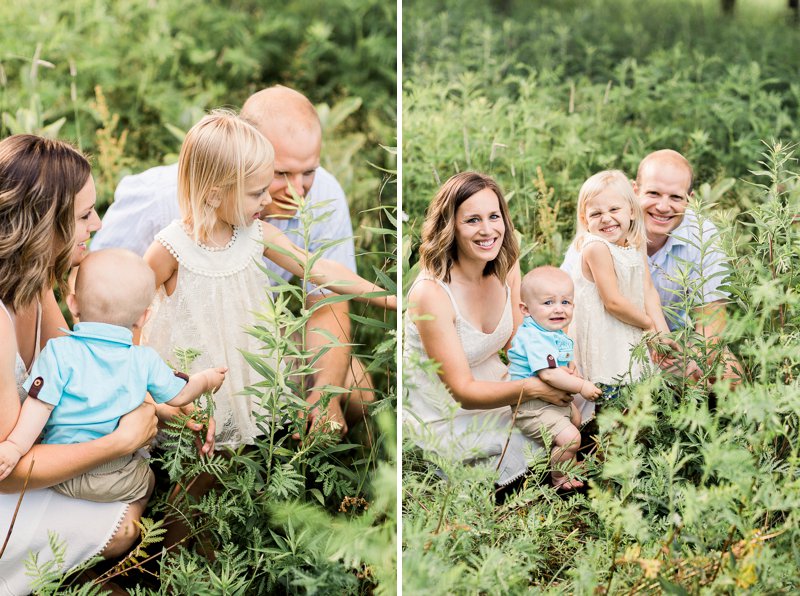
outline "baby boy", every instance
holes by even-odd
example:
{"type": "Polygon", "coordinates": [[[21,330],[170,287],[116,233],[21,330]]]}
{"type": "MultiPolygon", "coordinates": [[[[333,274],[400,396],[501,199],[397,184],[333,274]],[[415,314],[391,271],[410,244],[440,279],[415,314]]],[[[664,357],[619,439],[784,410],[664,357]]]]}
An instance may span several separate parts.
{"type": "MultiPolygon", "coordinates": [[[[573,341],[562,331],[572,322],[574,286],[570,276],[560,269],[548,266],[535,268],[524,276],[520,289],[521,299],[520,308],[525,318],[514,336],[508,356],[510,364],[509,371],[512,379],[523,379],[535,376],[555,388],[579,394],[592,401],[601,395],[601,390],[576,374],[573,362],[573,341]]],[[[540,441],[545,432],[554,440],[551,455],[553,485],[560,490],[570,490],[584,486],[579,480],[569,478],[556,469],[558,463],[573,459],[580,445],[581,437],[577,427],[580,423],[580,414],[575,405],[559,406],[540,400],[532,400],[523,403],[517,408],[515,424],[525,435],[540,441]]]]}
{"type": "MultiPolygon", "coordinates": [[[[68,335],[50,340],[35,363],[24,387],[28,394],[15,427],[8,439],[0,444],[0,480],[9,474],[44,429],[44,443],[58,444],[86,442],[108,434],[116,428],[119,418],[141,405],[147,391],[156,402],[179,406],[187,405],[206,392],[218,389],[224,381],[227,368],[210,368],[189,377],[172,371],[151,348],[133,345],[133,330],[142,327],[149,313],[149,306],[155,294],[155,275],[144,260],[130,251],[119,249],[107,249],[90,253],[82,262],[75,282],[75,292],[65,299],[70,311],[81,320],[68,335]]],[[[110,462],[52,488],[70,497],[102,502],[116,501],[132,502],[149,495],[153,484],[153,475],[146,460],[136,453],[110,462]]]]}

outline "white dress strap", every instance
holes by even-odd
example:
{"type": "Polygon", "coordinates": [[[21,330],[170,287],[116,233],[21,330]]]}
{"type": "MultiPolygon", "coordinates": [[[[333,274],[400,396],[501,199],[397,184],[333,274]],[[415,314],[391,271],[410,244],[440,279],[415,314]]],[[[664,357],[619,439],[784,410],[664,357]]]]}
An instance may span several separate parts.
{"type": "Polygon", "coordinates": [[[219,248],[206,247],[196,242],[187,232],[182,222],[175,220],[155,236],[155,240],[161,243],[183,267],[195,273],[210,277],[226,277],[241,272],[263,253],[262,234],[261,223],[257,221],[247,227],[234,226],[233,235],[230,242],[225,247],[219,248]]]}
{"type": "Polygon", "coordinates": [[[12,327],[14,324],[14,320],[7,308],[5,306],[1,299],[0,301],[0,308],[5,312],[12,324],[12,327]]]}
{"type": "Polygon", "coordinates": [[[38,357],[40,353],[41,349],[41,330],[43,314],[43,310],[41,302],[37,300],[37,314],[36,321],[35,344],[33,360],[31,361],[31,367],[35,361],[38,357]]]}

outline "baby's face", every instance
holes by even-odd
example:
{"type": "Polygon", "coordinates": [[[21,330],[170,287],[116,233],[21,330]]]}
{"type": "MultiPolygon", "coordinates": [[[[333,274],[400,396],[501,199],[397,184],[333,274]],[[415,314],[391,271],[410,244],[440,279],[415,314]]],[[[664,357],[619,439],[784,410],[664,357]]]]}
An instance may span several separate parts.
{"type": "MultiPolygon", "coordinates": [[[[569,325],[572,319],[574,306],[573,300],[574,292],[572,281],[567,278],[563,280],[550,280],[537,283],[537,287],[524,293],[522,298],[529,315],[543,328],[552,331],[562,330],[569,325]]],[[[525,307],[522,311],[525,315],[525,307]]]]}

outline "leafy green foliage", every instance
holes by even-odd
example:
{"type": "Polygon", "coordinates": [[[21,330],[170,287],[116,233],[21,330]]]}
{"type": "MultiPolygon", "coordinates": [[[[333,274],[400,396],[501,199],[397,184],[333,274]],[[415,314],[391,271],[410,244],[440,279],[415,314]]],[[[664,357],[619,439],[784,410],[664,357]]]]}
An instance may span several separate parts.
{"type": "MultiPolygon", "coordinates": [[[[298,0],[280,5],[251,0],[229,2],[133,0],[129,2],[10,0],[0,13],[4,34],[0,49],[0,137],[24,131],[68,139],[90,154],[98,190],[98,210],[103,213],[121,176],[175,160],[184,134],[208,109],[222,105],[240,106],[256,89],[275,84],[288,85],[306,94],[317,107],[323,127],[322,165],[342,182],[351,210],[360,275],[396,291],[396,14],[395,5],[375,0],[298,0]]],[[[396,565],[394,556],[396,513],[386,502],[394,504],[395,484],[386,479],[396,473],[395,430],[384,418],[395,419],[395,316],[373,307],[351,303],[353,353],[361,359],[376,384],[376,401],[368,418],[339,443],[334,432],[305,435],[305,379],[314,372],[317,357],[304,349],[303,334],[311,311],[305,307],[305,291],[298,286],[273,279],[276,295],[271,310],[261,313],[251,332],[263,343],[263,353],[243,355],[268,381],[247,390],[268,412],[259,423],[265,433],[255,444],[224,457],[198,459],[195,434],[186,429],[180,416],[163,432],[164,446],[155,458],[160,480],[142,525],[143,543],[104,576],[135,593],[228,594],[394,592],[396,565]],[[164,553],[158,553],[164,517],[186,521],[192,539],[164,553]],[[187,491],[202,473],[214,478],[217,487],[196,500],[187,491]],[[338,531],[322,545],[306,539],[320,519],[338,531]],[[290,438],[295,430],[303,435],[302,443],[290,438]]],[[[30,573],[40,579],[40,593],[97,594],[99,586],[63,577],[60,564],[33,561],[30,573]]],[[[202,420],[213,413],[213,398],[192,418],[202,420]]],[[[179,353],[174,364],[186,370],[193,354],[179,353]]],[[[344,390],[326,386],[322,403],[344,390]]],[[[303,214],[303,227],[312,224],[314,214],[303,214]]],[[[54,536],[53,549],[57,556],[63,547],[54,536]]]]}
{"type": "MultiPolygon", "coordinates": [[[[739,1],[737,18],[719,20],[718,3],[614,0],[610,2],[458,2],[445,1],[404,3],[404,206],[408,219],[404,240],[404,283],[410,282],[417,269],[415,252],[425,208],[441,182],[457,171],[472,168],[495,175],[509,200],[512,219],[523,246],[522,271],[542,263],[558,265],[574,232],[576,191],[589,175],[603,168],[620,168],[633,177],[638,160],[651,150],[670,146],[684,153],[696,167],[694,209],[718,226],[731,266],[724,285],[731,295],[724,344],[739,358],[745,382],[733,390],[724,383],[706,383],[721,373],[721,354],[689,330],[675,335],[677,343],[698,350],[704,382],[688,383],[683,375],[658,374],[632,387],[602,409],[591,435],[594,446],[576,472],[589,483],[589,492],[562,498],[547,485],[548,459],[543,452],[523,486],[502,504],[495,503],[494,470],[451,463],[406,442],[403,454],[403,588],[410,593],[661,593],[793,593],[800,588],[797,505],[800,498],[798,446],[798,277],[800,186],[796,153],[800,119],[797,84],[799,31],[785,22],[782,2],[766,8],[739,1]]],[[[690,288],[683,307],[697,304],[696,288],[690,288]]],[[[404,368],[432,365],[406,360],[404,368]]]]}

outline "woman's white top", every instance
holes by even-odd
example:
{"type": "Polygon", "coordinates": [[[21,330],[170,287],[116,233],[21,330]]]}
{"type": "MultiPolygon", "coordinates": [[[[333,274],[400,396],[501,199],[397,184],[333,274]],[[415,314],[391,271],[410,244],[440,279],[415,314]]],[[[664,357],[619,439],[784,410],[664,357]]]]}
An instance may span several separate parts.
{"type": "MultiPolygon", "coordinates": [[[[624,323],[606,310],[595,283],[590,281],[582,273],[582,258],[577,260],[571,273],[575,287],[573,320],[569,327],[569,334],[575,342],[575,360],[582,377],[594,383],[623,384],[638,380],[643,375],[644,369],[641,363],[631,359],[631,348],[640,342],[644,333],[641,328],[624,323]]],[[[594,242],[601,242],[607,246],[611,254],[620,293],[639,309],[644,310],[644,276],[650,273],[645,267],[643,252],[633,247],[622,247],[588,233],[583,240],[582,249],[594,242]]],[[[594,403],[588,402],[581,409],[585,420],[594,410],[594,403]]],[[[584,402],[577,396],[576,405],[584,402]]]]}
{"type": "MultiPolygon", "coordinates": [[[[25,572],[25,563],[33,553],[38,553],[39,565],[53,559],[54,555],[49,544],[49,534],[53,533],[66,548],[62,570],[66,571],[99,554],[112,538],[127,511],[128,505],[123,503],[97,503],[66,497],[48,489],[25,491],[7,547],[0,562],[0,596],[27,594],[31,592],[30,579],[25,572]]],[[[0,494],[0,535],[5,538],[19,498],[19,494],[0,494]]],[[[21,397],[25,395],[21,385],[29,374],[21,357],[17,353],[15,365],[15,382],[21,397]]],[[[41,309],[37,315],[36,352],[38,356],[40,344],[41,309]]],[[[8,315],[13,324],[14,318],[0,301],[0,309],[8,315]]]]}
{"type": "MultiPolygon", "coordinates": [[[[142,343],[153,347],[164,360],[176,367],[175,348],[190,348],[202,352],[191,365],[190,374],[210,367],[229,366],[224,383],[214,396],[217,449],[254,443],[254,437],[264,434],[257,428],[257,415],[265,416],[269,413],[262,407],[260,397],[242,394],[242,390],[265,380],[246,361],[242,353],[263,354],[265,348],[257,339],[247,333],[247,328],[256,325],[256,312],[266,317],[258,323],[278,330],[274,320],[269,278],[259,267],[263,252],[261,224],[258,220],[248,227],[235,227],[233,236],[227,246],[218,249],[201,246],[188,235],[182,223],[175,220],[155,237],[178,261],[177,285],[169,297],[163,287],[159,287],[149,320],[143,328],[142,343]]],[[[276,360],[267,358],[263,362],[274,370],[276,360]]]]}
{"type": "MultiPolygon", "coordinates": [[[[512,411],[508,405],[493,409],[469,410],[461,408],[441,379],[429,367],[423,368],[420,364],[428,359],[417,328],[409,314],[405,321],[404,368],[404,388],[407,395],[403,414],[405,427],[410,437],[421,447],[453,461],[490,464],[494,469],[500,461],[498,484],[507,484],[524,474],[540,446],[523,435],[512,425],[512,411]],[[505,455],[500,458],[510,435],[510,440],[505,455]]],[[[473,376],[476,380],[501,382],[509,380],[507,366],[501,360],[499,354],[514,333],[510,288],[506,287],[507,295],[500,320],[495,330],[490,333],[483,333],[462,316],[457,303],[447,283],[420,276],[413,285],[426,280],[442,287],[451,301],[455,314],[455,325],[459,343],[453,350],[463,350],[473,376]]]]}

